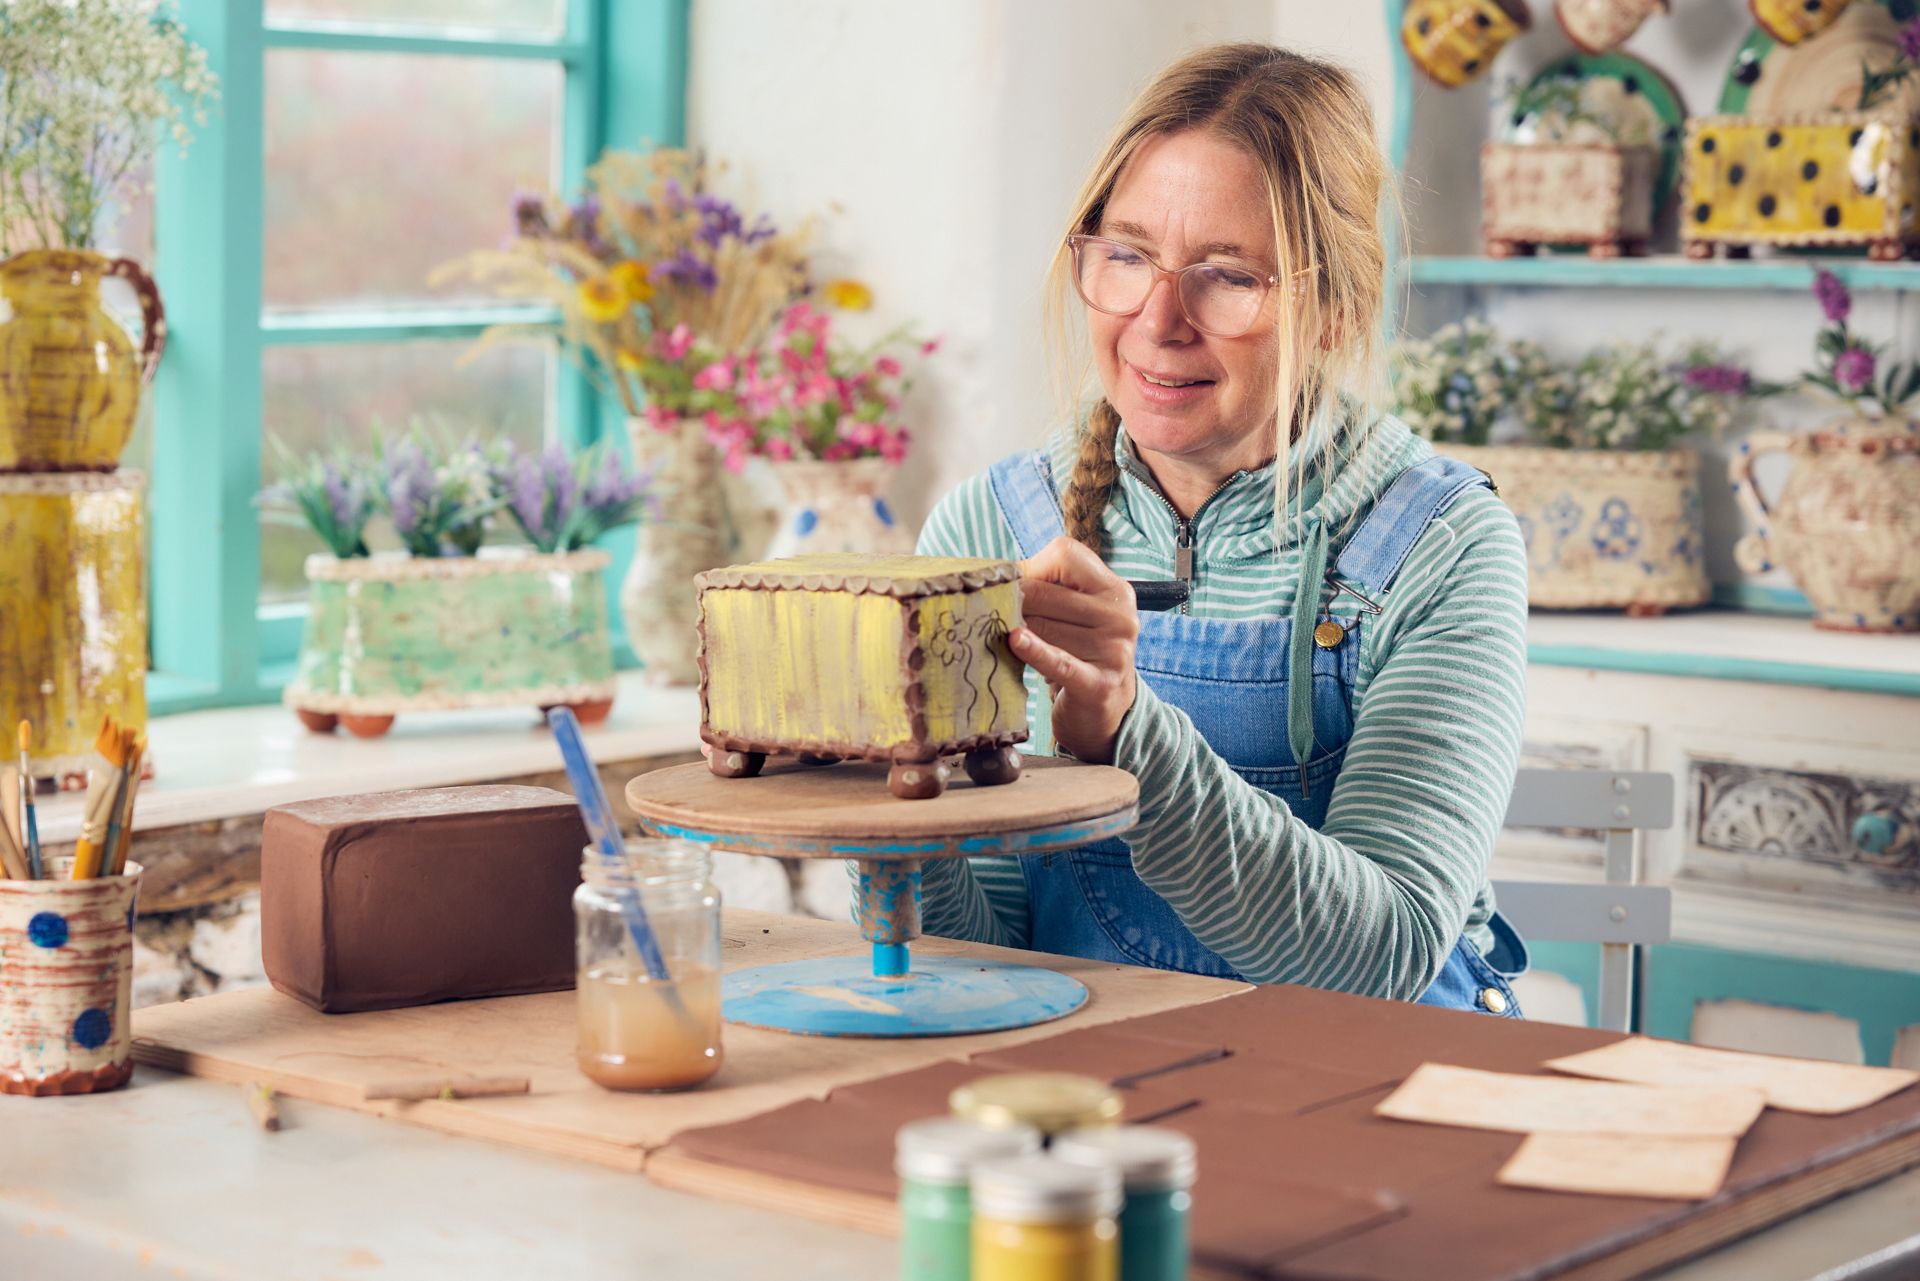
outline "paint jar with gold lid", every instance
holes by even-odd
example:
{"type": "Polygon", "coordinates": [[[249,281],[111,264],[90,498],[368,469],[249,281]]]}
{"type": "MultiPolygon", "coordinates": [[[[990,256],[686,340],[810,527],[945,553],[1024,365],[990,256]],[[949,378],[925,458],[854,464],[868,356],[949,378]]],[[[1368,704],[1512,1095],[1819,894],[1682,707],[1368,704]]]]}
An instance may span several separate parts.
{"type": "Polygon", "coordinates": [[[948,1102],[954,1116],[990,1127],[1026,1125],[1037,1129],[1046,1139],[1069,1130],[1097,1128],[1119,1124],[1124,1104],[1118,1090],[1096,1078],[1072,1073],[1035,1072],[999,1074],[983,1077],[954,1089],[948,1102]]]}
{"type": "Polygon", "coordinates": [[[1120,1281],[1183,1281],[1188,1276],[1190,1192],[1197,1173],[1196,1146],[1191,1138],[1174,1130],[1144,1126],[1122,1126],[1066,1133],[1056,1136],[1050,1149],[1056,1160],[1113,1169],[1121,1176],[1125,1198],[1119,1220],[1121,1250],[1120,1281]]]}
{"type": "Polygon", "coordinates": [[[970,1176],[974,1167],[986,1161],[1039,1152],[1041,1141],[1038,1131],[1026,1126],[991,1128],[950,1117],[932,1117],[908,1123],[896,1133],[895,1169],[900,1181],[899,1206],[901,1217],[901,1281],[968,1281],[972,1277],[970,1176]]]}
{"type": "Polygon", "coordinates": [[[1119,1251],[1117,1216],[1122,1204],[1122,1179],[1115,1168],[1063,1162],[1045,1154],[1001,1159],[976,1166],[971,1177],[973,1281],[1119,1281],[1119,1251]]]}
{"type": "Polygon", "coordinates": [[[695,1087],[721,1068],[720,892],[710,881],[711,856],[705,847],[687,841],[634,838],[626,841],[624,862],[612,863],[591,845],[583,850],[582,883],[575,893],[578,1034],[577,1063],[583,1074],[605,1088],[628,1091],[667,1091],[695,1087]],[[621,900],[637,893],[666,977],[652,972],[638,950],[621,900]]]}

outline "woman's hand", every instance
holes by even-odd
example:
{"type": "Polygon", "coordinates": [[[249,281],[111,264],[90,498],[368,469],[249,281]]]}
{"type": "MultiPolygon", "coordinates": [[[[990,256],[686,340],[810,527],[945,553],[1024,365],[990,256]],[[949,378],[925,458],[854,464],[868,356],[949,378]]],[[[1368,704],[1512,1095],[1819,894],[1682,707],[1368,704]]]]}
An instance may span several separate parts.
{"type": "Polygon", "coordinates": [[[1013,629],[1009,638],[1015,654],[1046,680],[1052,696],[1052,729],[1057,744],[1082,762],[1111,764],[1121,723],[1135,701],[1137,687],[1134,660],[1139,627],[1133,590],[1082,543],[1060,536],[1021,565],[1023,627],[1013,629]]]}

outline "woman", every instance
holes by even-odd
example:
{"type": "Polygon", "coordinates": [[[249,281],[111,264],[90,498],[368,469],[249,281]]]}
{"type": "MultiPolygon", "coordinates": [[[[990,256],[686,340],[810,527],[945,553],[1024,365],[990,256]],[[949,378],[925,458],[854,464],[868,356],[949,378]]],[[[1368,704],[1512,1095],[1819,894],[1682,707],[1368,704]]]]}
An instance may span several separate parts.
{"type": "Polygon", "coordinates": [[[1165,70],[1130,109],[1083,189],[1053,268],[1053,328],[1077,293],[1102,396],[1076,427],[961,484],[930,515],[919,552],[1022,559],[1025,623],[1009,640],[1026,664],[1035,746],[1132,771],[1141,782],[1140,823],[1124,839],[1043,858],[929,861],[923,874],[927,933],[1268,983],[1289,982],[1519,1017],[1507,978],[1525,967],[1525,948],[1495,912],[1485,872],[1515,774],[1524,704],[1526,566],[1517,524],[1478,471],[1437,457],[1399,421],[1366,408],[1377,377],[1385,260],[1379,216],[1384,170],[1364,97],[1341,69],[1264,45],[1238,44],[1201,50],[1165,70]],[[1188,582],[1191,600],[1177,612],[1138,614],[1127,580],[1170,578],[1188,582]]]}

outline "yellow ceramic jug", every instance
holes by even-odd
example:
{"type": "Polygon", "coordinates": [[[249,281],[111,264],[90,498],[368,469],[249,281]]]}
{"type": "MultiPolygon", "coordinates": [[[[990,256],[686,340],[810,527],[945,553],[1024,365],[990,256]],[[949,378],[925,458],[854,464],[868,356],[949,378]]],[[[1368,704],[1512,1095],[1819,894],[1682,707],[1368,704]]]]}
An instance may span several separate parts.
{"type": "Polygon", "coordinates": [[[142,386],[151,379],[165,340],[164,316],[157,288],[138,263],[85,250],[31,250],[0,261],[0,414],[0,471],[112,471],[134,428],[142,386]],[[110,277],[127,279],[138,295],[145,334],[140,351],[100,303],[100,280],[110,277]]]}

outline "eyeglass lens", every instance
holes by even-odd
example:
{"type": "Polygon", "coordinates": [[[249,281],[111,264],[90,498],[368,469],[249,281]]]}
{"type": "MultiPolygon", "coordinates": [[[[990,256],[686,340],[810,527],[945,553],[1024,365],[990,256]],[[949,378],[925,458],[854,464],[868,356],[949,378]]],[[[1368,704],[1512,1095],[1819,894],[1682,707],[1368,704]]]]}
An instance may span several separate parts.
{"type": "MultiPolygon", "coordinates": [[[[1201,262],[1177,273],[1180,303],[1188,320],[1197,328],[1217,336],[1237,336],[1252,328],[1268,290],[1264,276],[1224,264],[1201,262]]],[[[1124,243],[1088,236],[1076,243],[1077,281],[1082,298],[1095,309],[1112,314],[1131,314],[1145,304],[1157,277],[1157,269],[1143,254],[1124,243]]]]}

